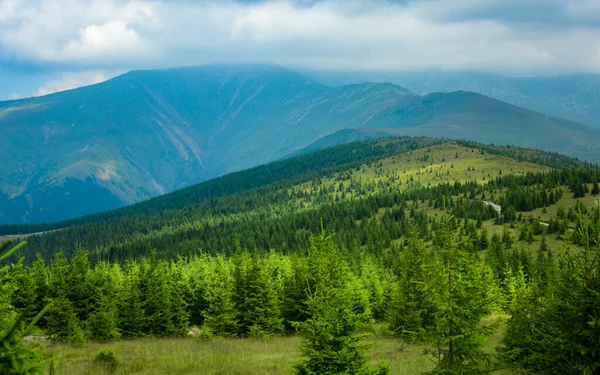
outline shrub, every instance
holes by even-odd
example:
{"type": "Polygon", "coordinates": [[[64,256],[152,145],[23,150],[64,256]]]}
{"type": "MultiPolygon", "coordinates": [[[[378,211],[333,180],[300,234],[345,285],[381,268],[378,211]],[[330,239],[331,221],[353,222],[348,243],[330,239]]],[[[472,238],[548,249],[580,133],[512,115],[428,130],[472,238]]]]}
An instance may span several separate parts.
{"type": "Polygon", "coordinates": [[[93,361],[98,364],[104,366],[111,371],[115,371],[120,363],[119,359],[116,356],[114,352],[110,349],[101,349],[93,356],[93,361]]]}

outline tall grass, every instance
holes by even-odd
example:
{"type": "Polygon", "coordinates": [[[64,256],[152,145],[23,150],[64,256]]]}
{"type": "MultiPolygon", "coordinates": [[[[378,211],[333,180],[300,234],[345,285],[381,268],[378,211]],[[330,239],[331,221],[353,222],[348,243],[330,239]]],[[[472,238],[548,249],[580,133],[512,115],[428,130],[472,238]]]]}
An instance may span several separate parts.
{"type": "MultiPolygon", "coordinates": [[[[237,339],[217,339],[210,341],[204,341],[193,338],[166,338],[154,339],[150,338],[106,343],[95,343],[91,342],[79,347],[70,345],[50,344],[44,348],[45,354],[58,356],[57,373],[66,375],[75,374],[187,374],[225,375],[292,374],[292,365],[300,360],[300,338],[296,336],[289,337],[275,337],[269,340],[237,339]],[[99,350],[108,348],[114,351],[121,362],[115,373],[93,361],[93,357],[99,350]]],[[[404,344],[395,338],[376,338],[370,353],[377,362],[384,360],[389,362],[393,374],[418,374],[431,368],[432,364],[427,357],[423,356],[420,346],[404,344]]]]}

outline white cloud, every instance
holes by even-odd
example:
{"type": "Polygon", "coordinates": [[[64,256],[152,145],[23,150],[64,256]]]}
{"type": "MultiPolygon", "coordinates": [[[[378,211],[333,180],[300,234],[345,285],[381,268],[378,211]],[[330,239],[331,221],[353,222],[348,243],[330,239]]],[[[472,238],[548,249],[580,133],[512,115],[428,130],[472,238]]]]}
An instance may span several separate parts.
{"type": "Polygon", "coordinates": [[[9,100],[14,100],[23,98],[22,97],[22,96],[16,93],[11,93],[8,97],[9,100]]]}
{"type": "Polygon", "coordinates": [[[99,57],[106,58],[111,56],[118,57],[124,55],[131,54],[138,56],[144,53],[146,49],[138,33],[122,21],[110,21],[100,26],[92,25],[79,30],[79,39],[69,41],[62,50],[61,57],[67,59],[94,59],[99,57]]]}
{"type": "Polygon", "coordinates": [[[270,62],[299,67],[327,68],[406,69],[425,68],[472,69],[533,74],[598,71],[597,52],[600,48],[600,28],[577,22],[593,10],[597,0],[429,0],[400,3],[372,0],[327,0],[308,5],[286,0],[245,3],[231,1],[145,0],[0,0],[7,12],[0,19],[0,51],[18,61],[48,64],[66,69],[149,68],[223,62],[270,62]],[[495,8],[517,6],[528,4],[531,14],[518,14],[523,19],[537,17],[545,8],[550,7],[557,15],[556,23],[541,30],[524,22],[493,17],[495,8]]]}
{"type": "Polygon", "coordinates": [[[98,71],[85,71],[79,72],[63,73],[61,77],[57,79],[54,79],[43,84],[32,96],[38,96],[47,95],[56,92],[72,89],[83,86],[99,83],[107,80],[109,77],[106,76],[104,72],[98,71]]]}

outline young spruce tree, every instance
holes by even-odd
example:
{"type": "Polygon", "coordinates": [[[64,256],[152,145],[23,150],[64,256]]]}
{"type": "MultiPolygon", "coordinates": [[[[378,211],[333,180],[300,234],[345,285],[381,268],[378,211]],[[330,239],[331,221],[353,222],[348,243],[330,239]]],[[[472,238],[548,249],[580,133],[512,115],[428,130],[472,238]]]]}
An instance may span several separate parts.
{"type": "Polygon", "coordinates": [[[443,245],[439,252],[440,257],[433,266],[435,274],[430,280],[430,289],[435,297],[436,306],[433,327],[427,331],[428,340],[435,344],[435,348],[431,353],[437,366],[430,374],[480,374],[486,372],[486,365],[490,357],[483,352],[487,336],[493,332],[494,325],[482,324],[482,318],[490,313],[498,296],[498,290],[491,269],[468,253],[459,249],[464,246],[457,245],[450,215],[444,215],[441,220],[443,245]]]}
{"type": "MultiPolygon", "coordinates": [[[[3,324],[0,327],[0,373],[8,375],[32,375],[43,374],[46,361],[41,361],[39,348],[35,349],[31,349],[25,346],[23,342],[23,337],[32,334],[35,330],[35,326],[45,312],[49,308],[44,308],[32,319],[27,318],[29,311],[23,312],[19,316],[12,315],[7,319],[3,320],[3,324]]],[[[12,265],[6,265],[0,268],[0,310],[5,311],[10,311],[11,307],[8,302],[12,293],[15,291],[14,275],[15,269],[12,265]]],[[[9,250],[8,249],[12,241],[8,241],[0,246],[0,265],[27,243],[22,242],[9,250]]]]}
{"type": "Polygon", "coordinates": [[[349,273],[347,266],[341,258],[338,250],[332,240],[332,236],[326,236],[323,232],[320,236],[311,238],[311,243],[309,251],[309,268],[314,281],[312,285],[308,284],[306,289],[307,297],[306,304],[308,309],[309,317],[306,321],[295,323],[303,338],[302,349],[304,360],[295,366],[297,374],[302,375],[344,374],[353,375],[359,375],[375,373],[384,374],[388,373],[387,367],[381,365],[378,371],[371,370],[366,355],[368,345],[360,344],[360,337],[356,335],[356,331],[361,327],[365,320],[363,313],[355,311],[355,305],[352,299],[347,280],[349,273]]]}

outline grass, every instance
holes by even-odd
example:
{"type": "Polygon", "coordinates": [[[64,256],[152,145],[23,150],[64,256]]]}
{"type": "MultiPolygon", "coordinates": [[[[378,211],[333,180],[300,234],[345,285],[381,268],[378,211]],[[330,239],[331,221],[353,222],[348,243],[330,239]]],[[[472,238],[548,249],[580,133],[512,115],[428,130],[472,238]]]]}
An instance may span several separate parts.
{"type": "MultiPolygon", "coordinates": [[[[270,374],[291,374],[294,364],[300,362],[300,338],[296,336],[276,337],[269,340],[239,339],[217,339],[210,341],[204,341],[194,338],[179,338],[143,339],[106,343],[89,343],[79,347],[67,345],[49,345],[43,349],[47,355],[53,354],[60,357],[58,366],[59,373],[66,374],[111,374],[110,370],[95,363],[92,359],[98,350],[111,348],[122,362],[115,374],[204,374],[211,375],[224,374],[239,375],[270,374]]],[[[376,340],[371,351],[372,357],[376,362],[389,361],[393,374],[418,374],[432,366],[428,358],[422,355],[419,346],[402,344],[399,340],[391,338],[381,338],[376,340]]]]}
{"type": "Polygon", "coordinates": [[[51,345],[43,349],[45,353],[60,356],[58,367],[61,374],[110,374],[110,370],[93,362],[92,358],[98,350],[109,348],[113,350],[121,362],[115,374],[248,374],[287,374],[293,363],[299,360],[299,339],[294,337],[278,337],[267,341],[244,339],[217,339],[210,341],[203,341],[193,338],[168,338],[154,339],[150,338],[106,343],[88,343],[83,346],[51,345]]]}
{"type": "MultiPolygon", "coordinates": [[[[543,212],[543,208],[539,208],[532,211],[528,213],[524,213],[525,216],[529,216],[540,219],[542,221],[547,221],[550,219],[555,217],[559,207],[562,207],[566,213],[570,208],[575,208],[578,200],[582,202],[584,206],[591,209],[595,206],[600,196],[593,196],[589,194],[582,198],[574,198],[572,192],[567,188],[563,186],[563,197],[554,205],[547,207],[545,213],[543,212]]],[[[591,185],[587,186],[591,189],[591,185]]]]}
{"type": "MultiPolygon", "coordinates": [[[[424,186],[432,186],[447,183],[475,181],[482,184],[502,174],[524,175],[528,172],[546,172],[552,170],[548,167],[526,162],[522,162],[508,157],[482,153],[479,149],[469,148],[452,143],[447,143],[441,145],[399,154],[377,161],[362,165],[358,168],[338,173],[330,178],[323,178],[320,187],[324,189],[341,185],[346,189],[354,181],[369,185],[367,189],[371,193],[378,190],[376,186],[380,182],[394,181],[400,190],[405,190],[417,185],[424,186]]],[[[289,190],[297,189],[309,194],[313,189],[313,182],[309,181],[295,186],[289,190]]],[[[355,192],[347,192],[346,199],[357,198],[355,192]]],[[[329,191],[330,196],[340,198],[341,193],[329,191]]],[[[311,201],[307,200],[305,206],[311,206],[311,201]]]]}
{"type": "Polygon", "coordinates": [[[540,172],[549,171],[550,168],[526,162],[522,162],[506,157],[488,154],[483,154],[477,149],[467,148],[452,143],[448,143],[394,156],[365,166],[358,171],[353,171],[353,177],[370,181],[386,180],[389,176],[394,175],[404,183],[412,177],[414,182],[419,182],[424,186],[450,182],[478,181],[482,183],[503,173],[508,174],[520,175],[529,172],[540,172]]]}
{"type": "MultiPolygon", "coordinates": [[[[54,355],[59,357],[57,368],[59,374],[137,374],[141,375],[176,374],[239,375],[272,374],[280,375],[293,373],[293,365],[301,360],[300,348],[301,340],[299,336],[283,336],[265,340],[226,338],[221,338],[210,341],[203,341],[196,338],[147,338],[106,343],[91,342],[81,346],[73,346],[61,344],[48,344],[42,348],[46,356],[54,355]],[[115,373],[92,360],[94,356],[100,349],[110,349],[114,351],[121,363],[115,373]]],[[[369,352],[373,363],[389,362],[391,374],[421,374],[433,368],[433,362],[423,352],[423,346],[406,343],[394,338],[384,335],[381,326],[376,326],[364,341],[374,343],[369,352]]],[[[494,352],[501,339],[502,327],[490,339],[485,352],[494,352]]],[[[516,375],[513,371],[504,370],[494,373],[498,375],[516,375]]]]}
{"type": "Polygon", "coordinates": [[[30,236],[36,235],[40,235],[45,233],[49,233],[57,230],[49,230],[51,231],[46,231],[27,234],[18,234],[4,235],[0,235],[0,245],[7,241],[12,240],[16,240],[25,239],[30,236]]]}

